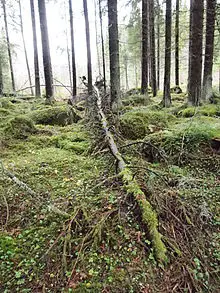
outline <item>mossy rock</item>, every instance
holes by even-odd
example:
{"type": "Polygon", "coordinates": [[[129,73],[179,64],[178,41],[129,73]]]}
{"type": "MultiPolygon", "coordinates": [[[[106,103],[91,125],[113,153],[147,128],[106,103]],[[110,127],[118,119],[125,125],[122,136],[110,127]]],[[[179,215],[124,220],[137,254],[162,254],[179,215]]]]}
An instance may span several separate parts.
{"type": "Polygon", "coordinates": [[[25,116],[17,116],[8,121],[4,129],[5,134],[8,136],[13,137],[18,139],[22,139],[26,138],[30,135],[36,133],[37,131],[33,122],[31,119],[25,116]]]}
{"type": "Polygon", "coordinates": [[[205,116],[209,116],[211,117],[216,116],[220,116],[220,105],[208,104],[210,105],[205,105],[195,108],[197,107],[189,107],[178,112],[178,116],[181,116],[187,118],[192,117],[197,114],[205,116]]]}
{"type": "Polygon", "coordinates": [[[36,124],[51,125],[55,125],[64,126],[79,122],[78,121],[82,119],[82,118],[76,110],[70,107],[68,108],[65,106],[61,106],[59,107],[46,107],[45,109],[33,111],[30,116],[36,124]]]}
{"type": "Polygon", "coordinates": [[[169,120],[173,119],[173,115],[168,114],[163,112],[158,112],[148,111],[144,110],[146,111],[134,111],[128,112],[122,115],[120,119],[120,123],[122,134],[127,138],[132,139],[136,139],[143,138],[149,133],[158,131],[167,127],[168,127],[168,124],[169,120]]]}

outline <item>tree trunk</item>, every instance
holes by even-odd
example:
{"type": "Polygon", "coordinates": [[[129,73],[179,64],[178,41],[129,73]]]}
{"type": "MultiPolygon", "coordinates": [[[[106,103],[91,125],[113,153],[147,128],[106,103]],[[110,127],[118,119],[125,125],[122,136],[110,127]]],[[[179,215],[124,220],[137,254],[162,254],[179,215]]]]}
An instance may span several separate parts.
{"type": "Polygon", "coordinates": [[[179,0],[176,0],[176,14],[175,31],[175,83],[176,87],[179,87],[179,7],[180,5],[179,0]]]}
{"type": "Polygon", "coordinates": [[[106,73],[105,56],[105,48],[104,44],[103,27],[102,11],[101,4],[101,0],[99,0],[99,11],[100,23],[101,35],[101,39],[102,53],[102,57],[103,73],[104,87],[104,91],[106,94],[106,73]]]}
{"type": "Polygon", "coordinates": [[[44,70],[46,89],[46,103],[51,104],[54,100],[54,95],[53,80],[52,69],[50,52],[49,41],[46,11],[45,0],[38,0],[39,16],[40,20],[41,36],[42,42],[43,60],[44,70]]]}
{"type": "Polygon", "coordinates": [[[30,0],[31,14],[32,23],[33,37],[34,56],[34,60],[35,76],[35,95],[36,97],[40,97],[41,95],[40,80],[39,65],[38,52],[37,39],[36,24],[35,13],[34,0],[30,0]]]}
{"type": "Polygon", "coordinates": [[[0,53],[0,96],[4,95],[3,94],[3,69],[2,66],[3,68],[2,63],[2,57],[0,53]]]}
{"type": "Polygon", "coordinates": [[[8,53],[10,69],[11,77],[12,86],[12,90],[15,92],[16,91],[15,82],[13,66],[12,60],[11,47],[9,36],[8,25],[7,19],[7,15],[5,3],[5,0],[1,0],[3,9],[4,18],[5,28],[7,44],[8,53]]]}
{"type": "Polygon", "coordinates": [[[21,5],[21,1],[19,0],[18,2],[19,6],[20,20],[21,33],[22,37],[24,51],[26,64],[28,76],[30,87],[32,97],[33,95],[34,97],[34,94],[32,86],[31,76],[29,63],[28,58],[26,46],[24,35],[23,22],[22,12],[21,5]]]}
{"type": "Polygon", "coordinates": [[[99,45],[99,37],[98,33],[97,18],[97,7],[96,0],[94,0],[94,4],[95,18],[95,25],[96,39],[96,43],[97,57],[97,61],[99,76],[101,76],[101,64],[100,60],[99,45]]]}
{"type": "Polygon", "coordinates": [[[125,76],[126,90],[130,89],[129,88],[128,75],[128,57],[125,53],[124,58],[124,62],[125,72],[125,76]]]}
{"type": "Polygon", "coordinates": [[[88,13],[87,0],[83,0],[84,14],[85,21],[86,35],[87,53],[87,59],[88,83],[88,93],[91,94],[92,94],[93,89],[92,82],[92,71],[91,54],[90,36],[89,20],[88,17],[88,13]]]}
{"type": "Polygon", "coordinates": [[[142,81],[141,90],[142,94],[147,94],[148,96],[148,0],[142,0],[142,81]]]}
{"type": "Polygon", "coordinates": [[[188,77],[187,92],[189,92],[189,79],[190,75],[191,63],[191,56],[190,52],[191,48],[192,30],[192,4],[193,0],[190,0],[190,12],[189,27],[189,49],[188,64],[188,77]]]}
{"type": "Polygon", "coordinates": [[[111,107],[114,103],[118,104],[120,93],[120,75],[119,54],[119,44],[118,29],[117,0],[108,0],[108,20],[109,40],[109,44],[110,66],[110,72],[111,94],[111,107]]]}
{"type": "Polygon", "coordinates": [[[76,75],[76,71],[75,54],[75,45],[74,36],[73,19],[72,1],[73,0],[69,0],[69,9],[70,23],[71,41],[71,47],[72,59],[71,57],[72,65],[72,96],[76,96],[77,94],[77,90],[76,75]]]}
{"type": "Polygon", "coordinates": [[[172,13],[172,0],[166,0],[166,23],[165,42],[165,61],[164,80],[164,85],[163,102],[163,106],[166,107],[170,107],[171,103],[170,85],[171,65],[171,35],[172,21],[171,17],[172,13]]]}
{"type": "Polygon", "coordinates": [[[151,63],[150,61],[151,67],[150,65],[151,71],[151,84],[153,96],[154,98],[157,94],[157,90],[156,75],[156,67],[155,48],[155,35],[154,16],[154,2],[155,1],[151,0],[149,2],[149,20],[150,38],[150,57],[151,63]]]}
{"type": "Polygon", "coordinates": [[[202,63],[202,56],[203,34],[203,21],[204,1],[202,0],[193,0],[191,10],[192,8],[191,14],[192,12],[191,21],[192,21],[191,26],[191,32],[190,49],[189,53],[190,57],[189,79],[188,94],[188,101],[189,105],[194,105],[194,106],[198,105],[201,99],[201,85],[202,63]]]}
{"type": "Polygon", "coordinates": [[[69,78],[71,90],[71,94],[73,97],[73,91],[72,76],[72,70],[71,63],[70,52],[68,43],[68,39],[67,30],[66,32],[66,46],[67,56],[68,64],[69,78]]]}
{"type": "Polygon", "coordinates": [[[159,0],[157,0],[157,6],[158,10],[157,19],[157,90],[161,89],[160,88],[160,7],[159,0]]]}
{"type": "Polygon", "coordinates": [[[213,63],[214,43],[215,22],[215,14],[216,10],[215,9],[216,4],[216,0],[207,0],[206,15],[206,40],[205,55],[204,66],[203,87],[203,92],[202,97],[205,101],[206,100],[210,99],[212,96],[212,79],[213,63]]]}

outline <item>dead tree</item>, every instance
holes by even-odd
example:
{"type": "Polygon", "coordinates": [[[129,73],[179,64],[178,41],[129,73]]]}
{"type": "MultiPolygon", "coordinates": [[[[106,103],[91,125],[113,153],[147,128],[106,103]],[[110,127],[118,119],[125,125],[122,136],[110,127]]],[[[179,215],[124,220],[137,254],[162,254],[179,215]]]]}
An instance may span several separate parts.
{"type": "Polygon", "coordinates": [[[105,136],[105,140],[108,144],[111,153],[114,157],[116,161],[117,165],[117,169],[122,181],[125,191],[135,198],[135,200],[140,208],[142,220],[143,224],[147,227],[150,239],[152,242],[156,259],[160,262],[165,262],[167,258],[166,255],[166,248],[162,240],[162,236],[158,230],[158,221],[156,212],[153,209],[150,203],[147,199],[133,175],[131,171],[124,160],[116,144],[113,136],[109,128],[110,128],[108,124],[107,119],[102,109],[102,100],[98,90],[95,86],[95,90],[97,99],[98,112],[101,120],[101,125],[103,129],[105,136]]]}

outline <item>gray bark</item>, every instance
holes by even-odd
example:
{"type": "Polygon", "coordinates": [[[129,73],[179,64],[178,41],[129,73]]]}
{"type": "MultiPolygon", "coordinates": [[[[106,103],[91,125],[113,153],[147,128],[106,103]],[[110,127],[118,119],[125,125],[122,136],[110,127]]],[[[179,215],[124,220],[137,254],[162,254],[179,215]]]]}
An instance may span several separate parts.
{"type": "Polygon", "coordinates": [[[40,97],[41,95],[40,80],[39,65],[38,50],[37,39],[36,24],[35,13],[34,0],[30,0],[31,14],[32,23],[33,37],[34,56],[34,60],[35,76],[35,95],[36,97],[40,97]]]}
{"type": "Polygon", "coordinates": [[[108,0],[108,22],[109,40],[109,44],[110,66],[110,72],[111,94],[111,106],[114,104],[118,104],[120,97],[120,76],[119,55],[119,47],[118,26],[118,21],[117,4],[117,0],[108,0]]]}
{"type": "Polygon", "coordinates": [[[165,42],[165,60],[164,79],[164,85],[163,102],[163,106],[166,107],[170,107],[171,105],[170,83],[171,67],[171,37],[172,21],[172,17],[171,19],[172,13],[172,0],[167,0],[166,3],[166,23],[165,42]]]}
{"type": "Polygon", "coordinates": [[[11,45],[9,35],[8,26],[7,15],[5,3],[5,0],[1,0],[2,5],[3,9],[4,20],[5,28],[6,37],[7,43],[8,54],[9,60],[10,70],[12,86],[12,90],[15,92],[16,91],[15,82],[13,66],[12,59],[11,49],[11,45]]]}
{"type": "Polygon", "coordinates": [[[53,78],[51,60],[48,31],[46,11],[45,0],[38,0],[38,6],[40,22],[41,34],[42,44],[43,58],[44,72],[46,88],[46,101],[49,105],[54,99],[54,95],[53,78]]]}
{"type": "Polygon", "coordinates": [[[90,36],[90,31],[89,22],[88,13],[87,0],[83,0],[84,13],[85,23],[86,35],[87,53],[87,65],[88,83],[88,93],[91,94],[92,94],[93,89],[92,82],[92,71],[91,54],[90,36]]]}
{"type": "Polygon", "coordinates": [[[202,64],[202,56],[203,34],[203,20],[204,4],[204,0],[192,0],[191,13],[191,31],[190,48],[189,54],[190,56],[189,73],[188,98],[188,104],[194,106],[198,105],[201,99],[201,86],[202,64]]]}
{"type": "Polygon", "coordinates": [[[29,63],[28,58],[26,46],[24,35],[23,23],[23,19],[21,5],[21,1],[19,0],[18,2],[19,6],[20,20],[20,24],[22,39],[24,51],[25,59],[27,70],[29,82],[30,85],[31,95],[34,96],[34,94],[32,86],[31,76],[29,63]]]}

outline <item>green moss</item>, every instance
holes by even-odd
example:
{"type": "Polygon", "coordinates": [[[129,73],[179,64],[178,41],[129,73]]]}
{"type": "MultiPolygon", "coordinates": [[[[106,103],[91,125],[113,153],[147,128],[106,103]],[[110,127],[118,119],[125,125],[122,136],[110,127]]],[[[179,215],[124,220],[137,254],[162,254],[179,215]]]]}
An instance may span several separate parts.
{"type": "Polygon", "coordinates": [[[173,116],[169,114],[165,113],[161,111],[156,112],[152,111],[145,110],[141,111],[135,110],[136,111],[131,111],[126,113],[121,116],[120,120],[121,130],[123,135],[128,138],[133,139],[143,138],[149,133],[153,132],[158,131],[167,127],[168,127],[168,124],[169,120],[173,119],[173,116]]]}
{"type": "Polygon", "coordinates": [[[45,109],[33,111],[30,115],[31,119],[37,124],[42,124],[47,125],[45,124],[54,125],[58,125],[63,126],[78,122],[78,121],[82,119],[82,117],[72,108],[71,108],[64,106],[54,107],[50,107],[46,106],[45,109]]]}
{"type": "Polygon", "coordinates": [[[163,149],[169,157],[173,159],[179,156],[180,152],[184,151],[184,153],[189,155],[193,152],[200,150],[199,145],[204,145],[208,146],[210,144],[212,137],[220,137],[220,123],[215,119],[211,117],[206,117],[201,116],[196,118],[192,122],[191,119],[181,121],[181,123],[174,125],[172,129],[170,129],[156,133],[148,135],[147,139],[149,140],[156,146],[163,149]]]}
{"type": "Polygon", "coordinates": [[[166,248],[163,242],[162,241],[162,235],[159,233],[158,228],[158,221],[156,213],[153,209],[150,203],[146,198],[144,193],[142,191],[137,183],[133,178],[133,176],[131,172],[128,168],[125,168],[120,174],[122,177],[126,189],[128,193],[133,194],[133,195],[139,206],[141,211],[143,225],[144,224],[147,226],[150,237],[155,253],[155,255],[158,261],[162,262],[166,262],[167,261],[166,252],[166,248]]]}
{"type": "Polygon", "coordinates": [[[3,117],[10,115],[11,112],[7,109],[3,108],[0,108],[0,119],[3,117]]]}
{"type": "Polygon", "coordinates": [[[220,116],[220,105],[208,104],[210,105],[205,105],[198,107],[189,107],[183,110],[179,111],[178,116],[186,117],[194,117],[192,116],[197,115],[212,116],[210,117],[216,116],[220,116]]]}
{"type": "Polygon", "coordinates": [[[149,103],[149,98],[145,95],[133,95],[126,98],[122,99],[122,105],[125,106],[132,106],[145,105],[149,103]]]}
{"type": "Polygon", "coordinates": [[[24,116],[17,116],[8,121],[4,129],[5,134],[9,136],[10,137],[12,137],[20,139],[26,138],[37,131],[32,120],[24,116]]]}
{"type": "Polygon", "coordinates": [[[16,107],[14,105],[11,101],[7,99],[1,98],[0,101],[0,108],[9,109],[13,109],[16,107]]]}

